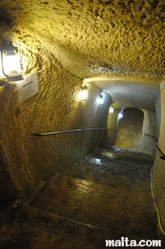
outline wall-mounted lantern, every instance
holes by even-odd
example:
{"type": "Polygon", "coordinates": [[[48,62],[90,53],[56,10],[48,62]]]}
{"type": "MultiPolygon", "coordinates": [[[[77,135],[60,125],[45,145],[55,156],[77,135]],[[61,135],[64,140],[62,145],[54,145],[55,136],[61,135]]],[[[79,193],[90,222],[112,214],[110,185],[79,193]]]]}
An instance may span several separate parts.
{"type": "Polygon", "coordinates": [[[120,119],[123,118],[123,111],[122,109],[118,115],[119,120],[120,119]]]}
{"type": "Polygon", "coordinates": [[[114,108],[111,106],[110,105],[109,112],[110,113],[114,113],[114,108]]]}
{"type": "Polygon", "coordinates": [[[119,119],[123,118],[123,113],[119,113],[119,119]]]}
{"type": "Polygon", "coordinates": [[[103,104],[104,102],[104,98],[103,94],[100,94],[97,98],[96,100],[98,104],[103,104]]]}
{"type": "Polygon", "coordinates": [[[13,46],[12,42],[2,43],[1,54],[2,71],[5,77],[10,81],[15,81],[23,79],[22,76],[22,67],[21,65],[19,56],[17,48],[13,46]]]}
{"type": "Polygon", "coordinates": [[[84,86],[81,88],[80,97],[81,100],[86,100],[88,97],[88,90],[87,86],[84,86]]]}

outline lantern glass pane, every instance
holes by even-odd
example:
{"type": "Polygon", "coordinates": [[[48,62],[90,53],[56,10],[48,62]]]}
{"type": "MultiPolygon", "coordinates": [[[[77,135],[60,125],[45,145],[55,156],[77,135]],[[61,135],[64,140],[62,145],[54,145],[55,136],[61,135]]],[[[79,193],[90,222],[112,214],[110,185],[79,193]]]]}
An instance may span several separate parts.
{"type": "Polygon", "coordinates": [[[23,71],[22,70],[20,62],[19,56],[18,54],[12,55],[5,55],[3,52],[3,61],[4,73],[9,76],[12,75],[19,74],[23,71]]]}

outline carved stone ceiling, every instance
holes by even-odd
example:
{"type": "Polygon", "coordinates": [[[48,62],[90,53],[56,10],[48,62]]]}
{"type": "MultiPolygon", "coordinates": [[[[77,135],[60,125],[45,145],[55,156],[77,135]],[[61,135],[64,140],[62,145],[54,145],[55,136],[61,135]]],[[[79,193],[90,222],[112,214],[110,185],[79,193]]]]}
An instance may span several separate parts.
{"type": "Polygon", "coordinates": [[[126,82],[130,81],[159,87],[160,82],[165,78],[165,0],[116,0],[112,1],[106,0],[49,0],[45,1],[33,0],[0,0],[0,18],[1,22],[6,22],[12,29],[15,38],[28,46],[32,46],[32,51],[40,51],[41,54],[51,53],[58,62],[71,73],[81,79],[94,77],[109,78],[106,82],[106,90],[109,92],[108,85],[113,77],[126,82]]]}

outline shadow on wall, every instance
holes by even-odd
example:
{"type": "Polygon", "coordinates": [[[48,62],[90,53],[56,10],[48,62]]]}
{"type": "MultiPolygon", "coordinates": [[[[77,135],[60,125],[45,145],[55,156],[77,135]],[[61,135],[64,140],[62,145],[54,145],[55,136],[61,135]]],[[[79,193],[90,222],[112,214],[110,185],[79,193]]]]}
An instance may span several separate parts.
{"type": "Polygon", "coordinates": [[[143,124],[144,116],[143,111],[138,109],[132,108],[125,108],[123,111],[123,119],[122,117],[119,121],[117,136],[116,139],[115,146],[122,148],[133,149],[141,149],[141,141],[143,124]]]}

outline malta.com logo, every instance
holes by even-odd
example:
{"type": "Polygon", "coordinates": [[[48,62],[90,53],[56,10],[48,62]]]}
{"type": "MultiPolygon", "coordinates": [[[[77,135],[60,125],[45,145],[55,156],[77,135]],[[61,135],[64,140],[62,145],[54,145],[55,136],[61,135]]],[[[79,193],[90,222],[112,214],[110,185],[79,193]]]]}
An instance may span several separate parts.
{"type": "Polygon", "coordinates": [[[105,246],[108,247],[136,247],[136,248],[139,247],[143,247],[141,248],[148,247],[161,247],[161,240],[141,240],[137,242],[136,240],[129,240],[128,237],[121,237],[121,239],[115,240],[105,240],[105,246]]]}

